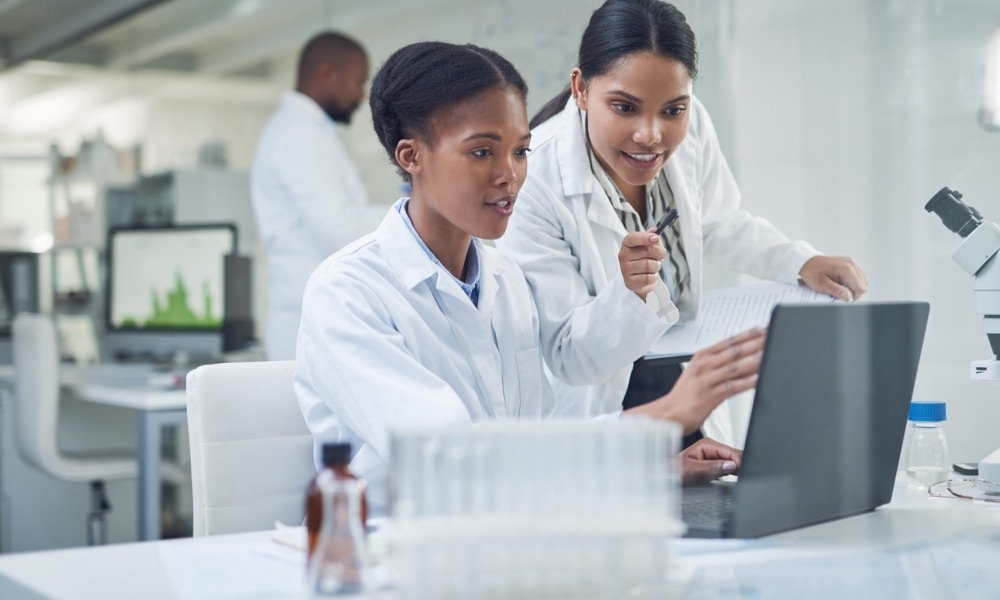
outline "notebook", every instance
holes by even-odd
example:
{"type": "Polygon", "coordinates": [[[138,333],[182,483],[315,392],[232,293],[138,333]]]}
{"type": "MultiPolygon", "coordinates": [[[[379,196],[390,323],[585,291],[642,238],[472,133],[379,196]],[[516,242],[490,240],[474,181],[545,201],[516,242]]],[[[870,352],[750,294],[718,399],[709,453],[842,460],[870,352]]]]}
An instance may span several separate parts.
{"type": "Polygon", "coordinates": [[[758,537],[873,510],[890,501],[929,311],[927,302],[777,305],[772,313],[738,482],[683,487],[682,512],[690,537],[758,537]]]}
{"type": "Polygon", "coordinates": [[[771,282],[739,286],[711,291],[705,294],[700,302],[697,318],[693,321],[674,325],[657,341],[642,358],[668,362],[686,362],[696,352],[711,346],[747,329],[767,325],[774,306],[784,304],[827,303],[834,301],[833,297],[816,292],[801,283],[797,285],[771,282]]]}

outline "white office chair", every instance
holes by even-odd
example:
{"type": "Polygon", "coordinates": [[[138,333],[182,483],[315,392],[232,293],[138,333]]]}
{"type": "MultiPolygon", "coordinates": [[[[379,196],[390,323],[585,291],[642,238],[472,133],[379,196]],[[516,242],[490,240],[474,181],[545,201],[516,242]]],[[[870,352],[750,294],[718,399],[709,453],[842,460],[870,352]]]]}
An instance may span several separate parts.
{"type": "Polygon", "coordinates": [[[202,366],[188,374],[187,382],[187,408],[191,454],[194,536],[199,536],[273,529],[276,519],[288,524],[299,524],[303,518],[306,486],[315,473],[312,437],[303,419],[292,386],[294,361],[228,363],[202,366]]]}
{"type": "Polygon", "coordinates": [[[88,545],[103,544],[105,537],[105,516],[110,507],[104,489],[104,481],[137,477],[137,462],[134,453],[115,451],[66,453],[60,450],[58,439],[59,387],[59,356],[54,325],[49,317],[35,314],[21,313],[15,317],[13,325],[13,339],[15,375],[15,411],[18,447],[25,460],[32,465],[58,479],[71,482],[91,482],[91,509],[87,522],[88,545]]]}

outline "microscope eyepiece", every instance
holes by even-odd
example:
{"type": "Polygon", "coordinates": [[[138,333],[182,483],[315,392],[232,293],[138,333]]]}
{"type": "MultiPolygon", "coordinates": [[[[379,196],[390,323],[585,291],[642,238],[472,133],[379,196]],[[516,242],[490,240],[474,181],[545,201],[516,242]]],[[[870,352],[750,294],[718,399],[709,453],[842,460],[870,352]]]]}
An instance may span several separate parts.
{"type": "Polygon", "coordinates": [[[962,194],[944,187],[925,205],[925,211],[937,214],[946,227],[950,230],[965,238],[981,224],[983,218],[978,211],[961,200],[962,194]]]}

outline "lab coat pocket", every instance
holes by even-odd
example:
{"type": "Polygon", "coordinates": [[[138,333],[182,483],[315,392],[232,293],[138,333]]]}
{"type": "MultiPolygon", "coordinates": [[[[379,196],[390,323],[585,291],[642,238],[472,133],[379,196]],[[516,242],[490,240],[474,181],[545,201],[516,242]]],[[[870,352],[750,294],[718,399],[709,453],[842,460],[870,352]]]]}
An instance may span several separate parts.
{"type": "Polygon", "coordinates": [[[541,416],[541,408],[540,403],[544,395],[541,388],[543,384],[542,364],[538,346],[515,352],[518,381],[518,398],[510,413],[520,417],[537,418],[541,416]]]}

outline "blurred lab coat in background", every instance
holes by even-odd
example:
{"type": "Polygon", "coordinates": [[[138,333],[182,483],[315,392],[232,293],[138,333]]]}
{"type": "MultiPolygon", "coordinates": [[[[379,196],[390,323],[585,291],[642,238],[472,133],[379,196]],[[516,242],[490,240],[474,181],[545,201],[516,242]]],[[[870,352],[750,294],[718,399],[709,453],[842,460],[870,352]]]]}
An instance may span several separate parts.
{"type": "Polygon", "coordinates": [[[339,137],[336,125],[312,99],[296,90],[285,93],[277,110],[268,123],[260,139],[254,160],[251,178],[253,204],[258,227],[267,252],[268,270],[268,313],[265,335],[268,360],[294,360],[303,291],[310,274],[327,257],[357,238],[375,229],[387,210],[387,206],[369,205],[367,194],[356,169],[339,137]]]}

